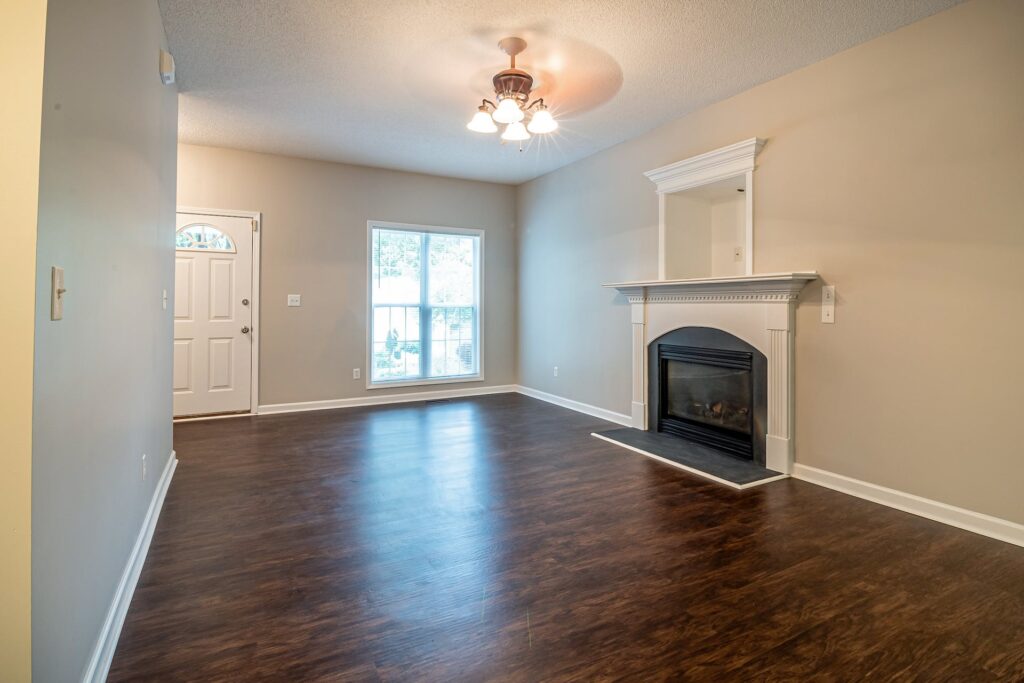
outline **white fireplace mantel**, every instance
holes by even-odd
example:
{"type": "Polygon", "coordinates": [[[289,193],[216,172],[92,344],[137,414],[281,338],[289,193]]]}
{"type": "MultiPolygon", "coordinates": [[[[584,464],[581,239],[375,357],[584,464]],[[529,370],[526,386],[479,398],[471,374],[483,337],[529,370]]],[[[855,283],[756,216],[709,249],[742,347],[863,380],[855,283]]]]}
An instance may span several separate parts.
{"type": "Polygon", "coordinates": [[[768,414],[766,444],[766,467],[789,475],[793,461],[793,394],[794,313],[800,291],[806,284],[819,278],[815,271],[794,272],[679,280],[638,281],[606,284],[624,294],[631,304],[633,340],[632,426],[639,429],[647,429],[648,419],[648,345],[667,332],[683,327],[711,327],[726,331],[754,346],[766,356],[768,363],[768,414]]]}
{"type": "Polygon", "coordinates": [[[703,302],[716,303],[739,302],[787,302],[796,299],[806,283],[819,278],[815,270],[783,273],[673,280],[636,281],[607,284],[603,286],[617,289],[625,295],[631,303],[656,302],[703,302]]]}

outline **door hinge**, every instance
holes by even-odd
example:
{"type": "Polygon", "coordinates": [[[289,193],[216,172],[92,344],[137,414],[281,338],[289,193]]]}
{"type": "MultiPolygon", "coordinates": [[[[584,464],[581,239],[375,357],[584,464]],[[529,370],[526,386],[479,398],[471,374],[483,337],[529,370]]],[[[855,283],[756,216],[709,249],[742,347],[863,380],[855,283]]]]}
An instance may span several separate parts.
{"type": "Polygon", "coordinates": [[[257,219],[253,218],[252,217],[251,222],[253,232],[256,232],[258,224],[257,219]]]}

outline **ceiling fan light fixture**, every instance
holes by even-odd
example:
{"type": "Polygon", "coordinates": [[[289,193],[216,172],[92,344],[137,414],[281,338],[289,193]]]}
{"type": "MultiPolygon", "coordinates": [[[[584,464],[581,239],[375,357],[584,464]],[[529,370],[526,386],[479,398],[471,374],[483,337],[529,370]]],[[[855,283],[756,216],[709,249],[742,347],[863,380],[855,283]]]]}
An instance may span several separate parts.
{"type": "Polygon", "coordinates": [[[502,141],[522,142],[531,139],[531,134],[549,134],[559,127],[542,98],[530,100],[534,79],[527,71],[516,68],[516,56],[526,49],[526,41],[517,37],[508,37],[499,41],[498,47],[510,57],[510,67],[494,74],[492,81],[497,104],[485,98],[482,105],[467,126],[470,131],[488,133],[497,131],[495,124],[506,124],[501,136],[502,141]],[[529,116],[528,126],[523,122],[529,116]]]}
{"type": "Polygon", "coordinates": [[[466,127],[472,131],[482,133],[496,133],[498,129],[491,115],[488,111],[486,105],[481,105],[466,127]]]}
{"type": "Polygon", "coordinates": [[[527,128],[530,133],[539,134],[547,134],[553,132],[558,128],[558,124],[546,107],[542,104],[532,116],[527,128]]]}
{"type": "Polygon", "coordinates": [[[501,135],[501,139],[508,141],[524,141],[530,139],[531,136],[522,122],[514,122],[509,124],[501,135]]]}
{"type": "Polygon", "coordinates": [[[500,100],[496,109],[492,115],[494,121],[500,123],[511,124],[520,122],[524,119],[525,115],[518,102],[514,97],[507,97],[500,100]]]}

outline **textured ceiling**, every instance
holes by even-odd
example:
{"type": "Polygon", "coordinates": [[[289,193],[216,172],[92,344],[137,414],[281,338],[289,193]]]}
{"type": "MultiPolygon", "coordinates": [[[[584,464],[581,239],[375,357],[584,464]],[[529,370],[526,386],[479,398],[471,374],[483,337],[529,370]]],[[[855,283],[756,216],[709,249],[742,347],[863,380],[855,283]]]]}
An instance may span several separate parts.
{"type": "Polygon", "coordinates": [[[514,2],[467,0],[159,0],[166,31],[176,62],[180,97],[180,137],[182,141],[474,179],[520,183],[642,133],[662,123],[954,5],[959,0],[526,0],[514,2]],[[518,65],[531,71],[562,126],[554,136],[536,137],[523,153],[496,137],[471,133],[464,127],[482,97],[491,97],[490,76],[508,64],[495,43],[505,35],[520,35],[530,42],[518,65]]]}

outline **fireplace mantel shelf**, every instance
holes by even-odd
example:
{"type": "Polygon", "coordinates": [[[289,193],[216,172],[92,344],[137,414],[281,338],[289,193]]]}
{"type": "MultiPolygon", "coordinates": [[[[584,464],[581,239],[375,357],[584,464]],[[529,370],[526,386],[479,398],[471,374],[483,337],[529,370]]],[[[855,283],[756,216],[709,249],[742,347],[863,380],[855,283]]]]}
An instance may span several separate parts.
{"type": "Polygon", "coordinates": [[[792,272],[692,279],[637,281],[604,284],[605,287],[617,289],[633,303],[684,302],[705,302],[709,303],[732,302],[750,302],[795,301],[806,284],[818,278],[817,272],[813,271],[792,272]]]}

